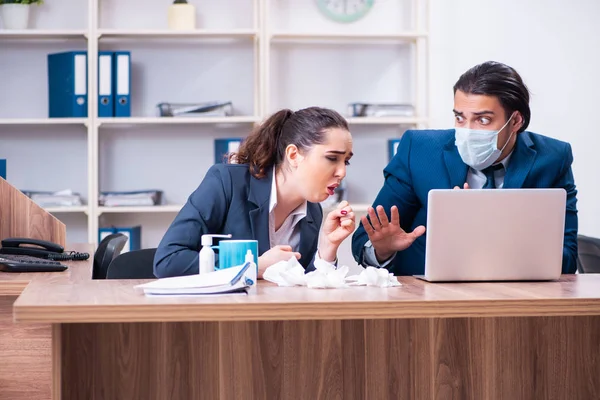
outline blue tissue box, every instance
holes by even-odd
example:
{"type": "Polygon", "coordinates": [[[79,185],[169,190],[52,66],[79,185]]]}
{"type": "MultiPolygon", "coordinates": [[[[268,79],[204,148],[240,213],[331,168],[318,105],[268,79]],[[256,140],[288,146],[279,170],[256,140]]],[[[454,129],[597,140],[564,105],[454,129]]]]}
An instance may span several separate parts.
{"type": "Polygon", "coordinates": [[[6,180],[7,178],[7,160],[5,159],[0,159],[0,177],[1,177],[6,180]]]}

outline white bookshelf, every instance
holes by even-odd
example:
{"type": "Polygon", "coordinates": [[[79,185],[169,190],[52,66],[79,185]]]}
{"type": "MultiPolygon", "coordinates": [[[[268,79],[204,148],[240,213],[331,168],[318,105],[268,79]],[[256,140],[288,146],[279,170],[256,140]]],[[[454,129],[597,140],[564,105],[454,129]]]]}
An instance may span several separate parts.
{"type": "Polygon", "coordinates": [[[87,214],[89,210],[88,206],[68,206],[60,207],[62,206],[57,206],[55,207],[45,207],[44,209],[48,212],[55,214],[76,213],[85,213],[87,214]]]}
{"type": "Polygon", "coordinates": [[[427,118],[407,117],[348,117],[347,122],[351,125],[410,125],[427,124],[427,118]]]}
{"type": "Polygon", "coordinates": [[[256,37],[258,32],[254,30],[224,30],[220,31],[214,30],[201,30],[181,31],[159,30],[148,29],[142,30],[129,30],[106,29],[97,31],[97,36],[103,39],[152,39],[191,38],[206,39],[229,38],[252,39],[256,37]]]}
{"type": "MultiPolygon", "coordinates": [[[[112,207],[98,207],[97,212],[99,214],[107,213],[116,214],[123,213],[127,214],[140,213],[178,213],[184,205],[182,204],[179,205],[175,204],[168,204],[170,205],[148,206],[142,206],[132,207],[128,206],[112,207]]],[[[46,208],[47,211],[56,213],[63,212],[87,212],[87,207],[54,207],[52,208],[46,208]]],[[[371,204],[363,203],[365,204],[357,203],[351,205],[355,213],[366,213],[371,204]]],[[[331,211],[334,208],[324,208],[325,212],[331,211]]]]}
{"type": "Polygon", "coordinates": [[[97,214],[108,213],[176,213],[180,211],[183,205],[159,205],[157,206],[140,206],[132,207],[128,206],[112,207],[98,207],[97,214]]]}
{"type": "Polygon", "coordinates": [[[0,139],[8,144],[0,152],[0,158],[8,158],[8,180],[27,190],[62,190],[69,187],[81,192],[86,205],[77,207],[46,208],[67,224],[71,240],[97,242],[99,226],[142,225],[143,247],[156,246],[167,227],[214,161],[214,139],[246,136],[255,125],[280,108],[297,109],[313,105],[333,108],[345,115],[348,102],[412,102],[417,109],[414,117],[348,117],[356,151],[347,175],[349,200],[358,214],[364,214],[383,182],[382,170],[387,162],[387,139],[401,136],[406,128],[428,126],[428,100],[427,92],[428,0],[393,0],[375,3],[373,10],[363,19],[349,25],[329,21],[318,12],[315,1],[279,0],[222,0],[218,2],[190,1],[198,9],[198,29],[187,31],[168,31],[166,20],[168,2],[157,0],[61,0],[33,8],[37,15],[29,31],[0,31],[0,53],[4,59],[16,61],[0,64],[0,139]],[[46,54],[69,50],[88,50],[88,118],[47,119],[46,54]],[[132,116],[127,118],[97,118],[97,51],[130,50],[132,57],[132,116]],[[155,105],[160,102],[192,102],[231,99],[236,115],[229,117],[183,118],[156,118],[155,105]],[[164,189],[164,205],[152,207],[98,207],[98,194],[102,191],[164,189]],[[26,170],[24,159],[41,160],[44,164],[33,170],[26,170]],[[54,159],[47,154],[48,148],[59,155],[54,159]],[[14,80],[4,81],[6,76],[15,76],[14,80]]]}
{"type": "Polygon", "coordinates": [[[85,30],[39,30],[33,29],[31,30],[0,30],[0,40],[17,39],[36,39],[40,40],[73,39],[83,39],[90,33],[85,30]]]}
{"type": "Polygon", "coordinates": [[[0,118],[0,125],[66,125],[84,125],[88,123],[90,119],[84,118],[22,118],[18,119],[4,118],[0,118]]]}
{"type": "Polygon", "coordinates": [[[99,125],[109,125],[113,126],[124,125],[183,125],[206,124],[250,124],[261,121],[259,116],[231,116],[229,117],[207,117],[203,118],[187,117],[183,118],[151,117],[114,118],[98,118],[97,121],[99,125]]]}
{"type": "Polygon", "coordinates": [[[426,38],[428,34],[415,32],[393,33],[388,34],[384,33],[334,33],[300,32],[277,32],[269,34],[272,41],[288,42],[303,41],[328,41],[365,42],[381,42],[386,43],[409,42],[414,41],[420,38],[426,38]]]}

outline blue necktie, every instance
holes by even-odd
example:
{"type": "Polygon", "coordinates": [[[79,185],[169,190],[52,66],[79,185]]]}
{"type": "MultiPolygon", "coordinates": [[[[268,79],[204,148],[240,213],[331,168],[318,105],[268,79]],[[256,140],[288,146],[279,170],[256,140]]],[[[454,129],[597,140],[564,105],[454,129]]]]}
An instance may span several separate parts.
{"type": "Polygon", "coordinates": [[[503,168],[503,166],[500,162],[500,164],[493,165],[482,170],[486,177],[486,181],[483,187],[483,189],[495,189],[496,187],[494,172],[503,168]]]}

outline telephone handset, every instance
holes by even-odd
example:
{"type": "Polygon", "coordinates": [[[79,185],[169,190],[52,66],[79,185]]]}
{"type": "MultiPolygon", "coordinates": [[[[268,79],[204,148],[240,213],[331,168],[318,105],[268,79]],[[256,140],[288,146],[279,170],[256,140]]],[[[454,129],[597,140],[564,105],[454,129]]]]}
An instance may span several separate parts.
{"type": "Polygon", "coordinates": [[[64,249],[61,245],[47,241],[29,238],[9,238],[1,240],[0,254],[6,254],[23,255],[46,259],[61,261],[76,260],[86,260],[90,255],[86,253],[68,252],[64,253],[64,249]]]}

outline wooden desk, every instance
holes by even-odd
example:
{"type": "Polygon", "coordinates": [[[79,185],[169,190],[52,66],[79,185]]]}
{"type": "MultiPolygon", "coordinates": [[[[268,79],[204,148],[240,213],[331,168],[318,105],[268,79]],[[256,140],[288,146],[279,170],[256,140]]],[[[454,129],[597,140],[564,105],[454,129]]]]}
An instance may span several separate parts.
{"type": "Polygon", "coordinates": [[[53,337],[58,350],[55,356],[55,397],[67,399],[315,399],[600,399],[600,275],[569,275],[557,282],[430,284],[410,277],[402,278],[402,288],[354,288],[339,290],[320,290],[301,288],[281,288],[262,282],[256,295],[206,298],[147,298],[134,292],[133,286],[141,281],[84,281],[74,285],[66,281],[54,281],[50,292],[43,278],[28,285],[13,307],[18,322],[54,324],[53,337]]]}
{"type": "MultiPolygon", "coordinates": [[[[41,273],[8,273],[0,272],[0,400],[17,400],[21,399],[34,400],[51,398],[52,376],[52,336],[50,324],[34,324],[26,325],[13,323],[13,303],[29,283],[34,279],[59,280],[69,282],[81,280],[91,280],[92,259],[88,261],[64,262],[70,268],[63,272],[41,273]]],[[[68,250],[84,251],[91,254],[92,246],[85,244],[68,246],[68,250]]],[[[46,294],[53,289],[45,288],[46,294]]]]}

